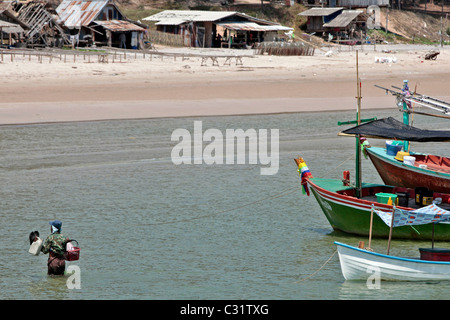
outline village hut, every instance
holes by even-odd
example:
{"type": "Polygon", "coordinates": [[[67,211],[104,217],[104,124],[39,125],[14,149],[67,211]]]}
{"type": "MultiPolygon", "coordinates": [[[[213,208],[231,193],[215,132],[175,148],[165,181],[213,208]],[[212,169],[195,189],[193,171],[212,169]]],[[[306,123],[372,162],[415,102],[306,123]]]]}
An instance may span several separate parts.
{"type": "MultiPolygon", "coordinates": [[[[246,48],[263,41],[272,41],[277,40],[278,32],[287,32],[293,29],[274,22],[256,18],[242,13],[231,11],[212,11],[190,10],[166,10],[142,19],[145,21],[154,22],[156,27],[156,32],[175,34],[180,36],[182,45],[187,46],[208,48],[213,47],[240,48],[246,48]]],[[[153,35],[149,32],[150,37],[153,35]]]]}
{"type": "Polygon", "coordinates": [[[24,1],[14,1],[12,7],[18,20],[22,23],[27,25],[28,27],[24,34],[26,41],[26,45],[31,47],[42,46],[52,46],[69,42],[64,33],[64,31],[56,22],[54,6],[46,0],[26,0],[24,1]]]}
{"type": "Polygon", "coordinates": [[[321,32],[325,31],[324,24],[331,21],[341,13],[345,9],[342,7],[338,7],[334,8],[312,8],[302,12],[298,15],[307,17],[306,30],[308,32],[321,32]]]}
{"type": "Polygon", "coordinates": [[[69,35],[74,46],[93,45],[102,46],[119,47],[127,49],[136,49],[143,46],[143,37],[146,30],[144,25],[137,23],[126,18],[112,0],[63,0],[56,9],[56,11],[59,17],[58,22],[66,28],[69,35]]]}
{"type": "Polygon", "coordinates": [[[10,2],[0,2],[0,46],[2,47],[21,46],[21,43],[24,43],[24,35],[25,31],[29,29],[28,25],[19,20],[15,15],[10,2]]]}
{"type": "Polygon", "coordinates": [[[366,36],[368,15],[364,10],[346,10],[342,7],[337,8],[313,8],[300,13],[299,15],[307,17],[307,31],[323,35],[327,40],[345,44],[354,44],[366,36]]]}
{"type": "Polygon", "coordinates": [[[365,37],[366,33],[367,20],[368,16],[363,10],[343,10],[339,15],[332,20],[324,24],[323,26],[333,37],[338,43],[345,44],[356,44],[357,41],[361,41],[365,37]]]}

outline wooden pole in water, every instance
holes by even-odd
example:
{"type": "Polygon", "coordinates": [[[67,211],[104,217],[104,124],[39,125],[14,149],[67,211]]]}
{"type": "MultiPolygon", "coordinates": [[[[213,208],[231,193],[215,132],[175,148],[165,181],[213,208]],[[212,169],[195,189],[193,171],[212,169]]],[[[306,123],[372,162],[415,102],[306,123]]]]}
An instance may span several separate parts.
{"type": "Polygon", "coordinates": [[[432,249],[434,249],[434,242],[435,228],[435,223],[433,223],[432,226],[432,249]]]}
{"type": "Polygon", "coordinates": [[[391,243],[392,235],[394,221],[395,209],[395,205],[392,210],[392,214],[391,223],[390,229],[388,242],[387,255],[389,255],[390,247],[391,243]]]}
{"type": "Polygon", "coordinates": [[[369,236],[369,240],[368,249],[371,249],[372,230],[373,228],[373,218],[374,208],[372,204],[371,213],[370,221],[369,236]]]}

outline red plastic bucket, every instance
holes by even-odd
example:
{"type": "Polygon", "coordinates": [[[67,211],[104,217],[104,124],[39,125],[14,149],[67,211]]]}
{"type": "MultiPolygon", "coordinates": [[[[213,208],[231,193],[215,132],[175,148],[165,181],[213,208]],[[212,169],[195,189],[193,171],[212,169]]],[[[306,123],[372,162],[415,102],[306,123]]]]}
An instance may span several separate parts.
{"type": "Polygon", "coordinates": [[[76,244],[77,246],[73,246],[73,250],[70,250],[66,251],[66,260],[69,261],[74,261],[79,260],[80,253],[80,249],[78,246],[78,242],[76,240],[72,240],[69,242],[76,242],[76,244]]]}

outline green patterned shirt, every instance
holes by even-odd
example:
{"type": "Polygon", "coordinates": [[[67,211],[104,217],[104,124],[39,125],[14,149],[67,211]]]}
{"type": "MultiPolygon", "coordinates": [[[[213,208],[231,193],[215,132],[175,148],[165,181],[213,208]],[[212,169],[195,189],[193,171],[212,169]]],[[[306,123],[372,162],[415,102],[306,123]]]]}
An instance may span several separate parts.
{"type": "Polygon", "coordinates": [[[55,232],[50,235],[44,242],[41,251],[45,254],[49,252],[53,252],[56,256],[61,257],[63,256],[66,250],[66,248],[67,238],[58,232],[55,232]]]}

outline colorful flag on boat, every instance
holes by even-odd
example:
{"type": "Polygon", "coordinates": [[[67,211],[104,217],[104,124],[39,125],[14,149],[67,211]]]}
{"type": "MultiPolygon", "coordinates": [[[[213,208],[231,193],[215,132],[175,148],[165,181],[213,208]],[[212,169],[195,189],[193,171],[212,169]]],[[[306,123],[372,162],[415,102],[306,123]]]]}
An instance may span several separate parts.
{"type": "MultiPolygon", "coordinates": [[[[395,211],[394,218],[393,227],[396,227],[408,225],[418,225],[434,223],[446,221],[450,221],[450,211],[445,210],[440,208],[434,204],[415,210],[408,211],[396,208],[395,211]]],[[[392,212],[387,212],[375,209],[374,208],[375,213],[381,218],[386,225],[391,226],[392,216],[392,212]]]]}
{"type": "Polygon", "coordinates": [[[309,191],[307,183],[307,178],[311,178],[313,177],[303,158],[299,157],[298,160],[298,171],[301,178],[301,183],[303,187],[303,193],[306,193],[309,197],[309,191]]]}

